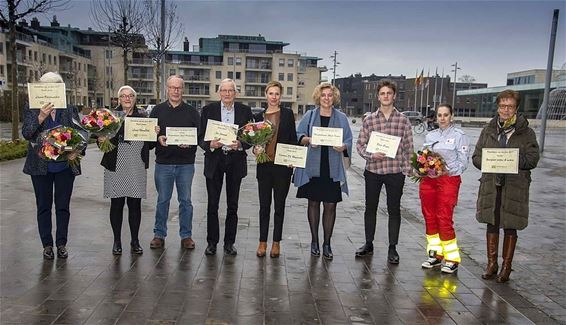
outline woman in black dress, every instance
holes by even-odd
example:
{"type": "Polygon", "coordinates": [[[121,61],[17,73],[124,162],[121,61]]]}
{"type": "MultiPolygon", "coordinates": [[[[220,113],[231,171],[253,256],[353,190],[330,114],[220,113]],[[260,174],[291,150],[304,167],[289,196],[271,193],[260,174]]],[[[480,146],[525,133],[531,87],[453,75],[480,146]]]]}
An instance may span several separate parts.
{"type": "Polygon", "coordinates": [[[308,198],[308,218],[312,237],[311,244],[311,254],[318,257],[320,253],[318,238],[318,232],[320,217],[320,203],[323,202],[323,229],[324,233],[323,256],[327,259],[333,258],[330,242],[336,217],[336,204],[342,200],[341,192],[348,193],[345,168],[343,164],[343,157],[351,157],[352,143],[352,133],[346,115],[332,106],[340,103],[339,89],[328,83],[323,83],[315,88],[313,98],[318,107],[305,113],[297,129],[297,136],[301,145],[309,145],[306,168],[302,169],[297,168],[295,172],[294,181],[295,186],[298,186],[297,198],[308,198]],[[311,136],[313,127],[342,128],[342,145],[330,147],[313,145],[311,136]]]}

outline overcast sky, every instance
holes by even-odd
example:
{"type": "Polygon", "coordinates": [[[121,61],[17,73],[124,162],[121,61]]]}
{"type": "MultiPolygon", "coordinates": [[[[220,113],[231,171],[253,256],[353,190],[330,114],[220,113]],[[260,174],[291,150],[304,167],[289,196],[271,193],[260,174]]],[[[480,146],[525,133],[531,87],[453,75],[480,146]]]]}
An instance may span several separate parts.
{"type": "MultiPolygon", "coordinates": [[[[553,9],[560,9],[554,67],[558,68],[566,63],[566,1],[392,1],[229,1],[186,1],[176,1],[184,28],[180,34],[177,48],[181,49],[183,37],[188,37],[191,45],[198,44],[199,37],[214,37],[219,34],[262,35],[267,39],[291,43],[284,49],[288,52],[298,52],[322,58],[320,65],[332,66],[331,54],[338,50],[338,74],[343,77],[355,73],[383,75],[403,75],[414,77],[416,72],[424,68],[424,75],[429,68],[432,75],[437,66],[438,72],[453,75],[450,71],[454,62],[458,62],[458,76],[471,75],[479,82],[485,82],[492,86],[505,85],[507,72],[546,68],[553,9]]],[[[56,12],[60,24],[87,29],[92,26],[88,12],[90,0],[72,0],[70,10],[56,12]]],[[[37,16],[44,25],[49,21],[52,15],[37,16]]],[[[329,71],[326,76],[332,78],[329,71]]]]}

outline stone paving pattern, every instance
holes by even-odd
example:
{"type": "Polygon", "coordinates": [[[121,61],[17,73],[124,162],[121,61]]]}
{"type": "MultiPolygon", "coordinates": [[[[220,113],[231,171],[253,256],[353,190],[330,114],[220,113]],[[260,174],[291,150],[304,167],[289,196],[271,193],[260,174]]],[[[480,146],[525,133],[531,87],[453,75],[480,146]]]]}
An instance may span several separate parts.
{"type": "MultiPolygon", "coordinates": [[[[416,184],[407,181],[402,202],[403,219],[398,250],[402,261],[397,266],[386,264],[387,239],[385,189],[381,196],[374,256],[361,259],[354,258],[354,250],[364,242],[363,220],[364,202],[363,160],[355,154],[352,167],[348,172],[351,195],[338,204],[336,224],[332,241],[334,261],[309,256],[310,236],[306,214],[307,200],[295,198],[296,190],[292,187],[288,198],[281,257],[277,259],[255,257],[259,237],[258,206],[254,161],[249,157],[249,174],[242,183],[237,240],[238,256],[204,256],[206,244],[206,195],[202,152],[198,153],[193,188],[194,219],[193,224],[194,251],[180,248],[176,197],[172,201],[165,250],[150,250],[156,198],[153,182],[153,163],[148,172],[148,199],[142,201],[143,214],[140,235],[144,252],[142,256],[129,255],[129,229],[125,220],[123,230],[124,255],[118,257],[112,256],[112,234],[109,222],[109,200],[102,198],[103,169],[99,164],[102,154],[94,147],[89,148],[83,162],[83,175],[76,179],[72,203],[67,260],[44,261],[36,223],[35,201],[30,178],[22,173],[23,159],[0,163],[0,324],[500,324],[566,324],[565,245],[566,129],[552,129],[547,136],[547,146],[538,168],[532,174],[530,226],[520,233],[510,282],[503,284],[482,280],[480,276],[485,263],[485,226],[477,223],[474,218],[479,172],[471,165],[464,177],[455,218],[456,233],[462,250],[463,262],[456,274],[447,275],[435,270],[422,270],[420,264],[426,258],[424,228],[416,184]]],[[[465,128],[474,144],[481,129],[465,128]]],[[[422,144],[424,135],[415,135],[416,148],[422,144]]],[[[223,196],[220,211],[221,219],[225,212],[225,200],[223,196]]],[[[353,125],[355,139],[360,122],[353,125]]]]}

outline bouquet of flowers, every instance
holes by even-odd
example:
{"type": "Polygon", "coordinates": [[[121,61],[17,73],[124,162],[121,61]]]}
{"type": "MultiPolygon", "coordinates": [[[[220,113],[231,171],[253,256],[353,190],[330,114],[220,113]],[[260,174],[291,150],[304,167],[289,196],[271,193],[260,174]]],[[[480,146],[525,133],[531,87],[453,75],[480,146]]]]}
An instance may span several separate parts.
{"type": "Polygon", "coordinates": [[[97,136],[103,136],[107,138],[100,143],[100,150],[103,152],[108,152],[114,149],[115,145],[110,142],[110,138],[114,137],[119,130],[124,120],[124,112],[111,112],[110,110],[102,108],[104,109],[97,109],[92,111],[88,114],[83,116],[78,124],[85,130],[97,136]]]}
{"type": "Polygon", "coordinates": [[[86,148],[87,144],[87,141],[79,131],[70,127],[59,126],[45,131],[40,135],[38,140],[39,144],[39,154],[43,159],[51,161],[67,161],[71,167],[77,166],[82,156],[78,153],[86,148]],[[71,153],[77,153],[76,157],[72,159],[69,157],[71,153]]]}
{"type": "Polygon", "coordinates": [[[265,146],[271,139],[273,132],[272,123],[268,121],[262,121],[260,122],[252,122],[248,123],[241,128],[240,137],[240,141],[247,143],[251,145],[257,146],[261,147],[261,151],[256,157],[256,163],[264,163],[270,161],[269,157],[265,151],[265,146]]]}
{"type": "Polygon", "coordinates": [[[446,171],[446,165],[444,160],[441,155],[437,153],[426,147],[422,151],[418,151],[412,155],[411,162],[412,167],[415,169],[417,176],[411,176],[412,180],[419,183],[422,179],[422,177],[432,177],[439,176],[442,172],[446,171]]]}

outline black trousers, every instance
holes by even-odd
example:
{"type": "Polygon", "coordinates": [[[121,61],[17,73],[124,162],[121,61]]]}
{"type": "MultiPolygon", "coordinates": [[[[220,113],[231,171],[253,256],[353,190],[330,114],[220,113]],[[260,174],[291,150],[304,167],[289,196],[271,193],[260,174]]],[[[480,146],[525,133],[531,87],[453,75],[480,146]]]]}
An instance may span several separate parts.
{"type": "Polygon", "coordinates": [[[281,241],[284,218],[286,197],[287,197],[291,181],[292,172],[287,166],[275,165],[271,163],[266,163],[257,165],[257,174],[258,190],[260,206],[259,214],[260,234],[260,241],[267,242],[270,220],[272,196],[274,203],[274,218],[273,241],[281,241]]]}
{"type": "Polygon", "coordinates": [[[111,198],[110,213],[110,220],[115,241],[121,242],[121,232],[123,217],[123,209],[126,202],[128,206],[128,218],[131,236],[131,244],[139,243],[138,237],[141,220],[141,198],[122,197],[118,198],[111,198]]]}
{"type": "Polygon", "coordinates": [[[217,244],[219,241],[219,219],[218,215],[219,203],[224,177],[226,178],[226,187],[227,209],[225,227],[224,244],[227,245],[235,243],[238,220],[237,214],[240,188],[242,178],[234,173],[233,163],[231,154],[228,154],[219,162],[218,167],[214,174],[213,178],[206,178],[206,185],[208,197],[207,214],[207,242],[210,244],[217,244]]]}
{"type": "Polygon", "coordinates": [[[404,185],[405,177],[402,173],[390,174],[377,174],[364,170],[365,184],[365,209],[364,218],[366,242],[370,243],[374,240],[378,207],[380,194],[383,185],[385,185],[387,197],[387,207],[389,219],[388,222],[388,236],[390,245],[397,245],[398,241],[401,221],[400,208],[400,203],[404,185]]]}
{"type": "Polygon", "coordinates": [[[52,227],[52,206],[55,202],[56,228],[56,236],[55,242],[56,246],[66,245],[67,241],[68,229],[70,214],[69,206],[75,177],[70,168],[57,173],[47,173],[47,175],[33,175],[31,177],[36,199],[38,228],[43,247],[53,246],[52,227]]]}

